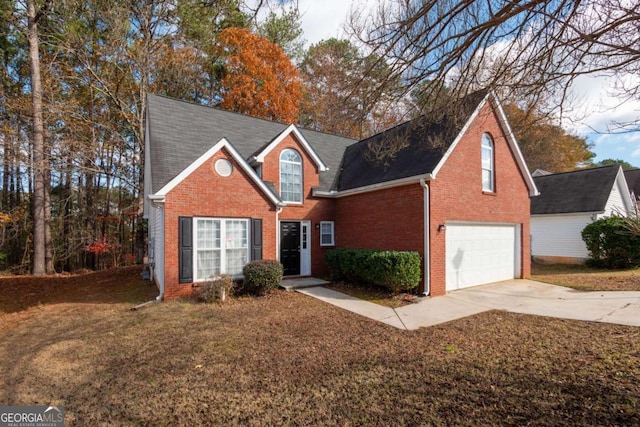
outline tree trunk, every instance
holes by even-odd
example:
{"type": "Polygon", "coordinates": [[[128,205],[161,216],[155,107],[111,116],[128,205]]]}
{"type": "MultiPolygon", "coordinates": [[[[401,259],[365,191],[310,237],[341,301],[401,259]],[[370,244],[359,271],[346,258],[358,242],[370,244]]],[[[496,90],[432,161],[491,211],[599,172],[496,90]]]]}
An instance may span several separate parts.
{"type": "Polygon", "coordinates": [[[62,270],[68,272],[72,271],[71,264],[71,257],[72,255],[70,247],[71,239],[70,237],[71,233],[71,216],[72,194],[72,183],[73,167],[72,154],[67,152],[66,167],[64,181],[64,189],[63,193],[64,207],[63,230],[63,246],[65,250],[63,266],[62,270]]]}
{"type": "Polygon", "coordinates": [[[42,275],[46,274],[46,230],[47,218],[46,211],[45,182],[47,165],[44,146],[44,128],[42,108],[42,95],[40,69],[38,32],[37,23],[39,17],[36,13],[35,0],[27,0],[28,34],[31,80],[33,124],[33,169],[34,183],[32,203],[33,215],[33,275],[42,275]]]}
{"type": "MultiPolygon", "coordinates": [[[[53,247],[53,242],[51,232],[51,175],[49,163],[47,161],[47,166],[45,178],[44,194],[45,198],[45,228],[44,226],[45,234],[45,268],[46,274],[51,274],[55,273],[53,247]]],[[[45,152],[49,152],[46,149],[45,152]]]]}

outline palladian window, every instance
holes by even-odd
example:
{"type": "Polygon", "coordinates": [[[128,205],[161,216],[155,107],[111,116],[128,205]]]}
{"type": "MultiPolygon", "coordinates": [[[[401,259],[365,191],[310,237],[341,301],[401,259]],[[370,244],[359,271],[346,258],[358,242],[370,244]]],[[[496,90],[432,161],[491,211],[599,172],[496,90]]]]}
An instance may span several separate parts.
{"type": "Polygon", "coordinates": [[[485,133],[482,137],[482,143],[481,147],[482,155],[482,190],[486,192],[495,192],[494,167],[494,144],[490,135],[485,133]]]}
{"type": "Polygon", "coordinates": [[[284,149],[280,156],[280,196],[284,202],[302,203],[303,184],[302,179],[302,159],[299,153],[292,149],[284,149]]]}

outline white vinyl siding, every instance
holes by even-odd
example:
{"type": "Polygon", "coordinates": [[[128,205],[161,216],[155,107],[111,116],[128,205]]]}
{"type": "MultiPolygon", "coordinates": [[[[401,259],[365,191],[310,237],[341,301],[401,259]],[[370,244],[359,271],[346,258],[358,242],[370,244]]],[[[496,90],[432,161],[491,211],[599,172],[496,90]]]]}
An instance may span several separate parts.
{"type": "Polygon", "coordinates": [[[334,231],[334,221],[322,221],[320,224],[320,242],[321,246],[335,246],[334,231]]]}
{"type": "Polygon", "coordinates": [[[249,222],[245,219],[196,218],[194,218],[194,259],[195,281],[204,280],[216,275],[223,274],[237,275],[242,273],[242,269],[249,259],[249,244],[248,240],[249,222]]]}
{"type": "Polygon", "coordinates": [[[448,224],[446,226],[446,289],[449,291],[504,280],[512,279],[520,275],[520,249],[519,226],[511,224],[486,224],[481,223],[473,224],[448,224]]]}
{"type": "Polygon", "coordinates": [[[606,204],[604,213],[600,217],[604,216],[608,217],[612,215],[624,216],[628,216],[631,211],[632,207],[628,206],[628,200],[625,205],[625,202],[622,195],[624,190],[621,185],[618,178],[616,179],[606,204]]]}
{"type": "Polygon", "coordinates": [[[292,149],[284,149],[280,156],[280,196],[284,202],[302,203],[303,182],[302,181],[302,159],[299,153],[292,149]]]}
{"type": "Polygon", "coordinates": [[[530,225],[531,229],[531,250],[532,256],[548,256],[561,257],[584,258],[588,258],[588,252],[585,244],[581,237],[581,233],[585,226],[592,222],[591,213],[586,214],[568,215],[554,215],[532,216],[530,225]]]}

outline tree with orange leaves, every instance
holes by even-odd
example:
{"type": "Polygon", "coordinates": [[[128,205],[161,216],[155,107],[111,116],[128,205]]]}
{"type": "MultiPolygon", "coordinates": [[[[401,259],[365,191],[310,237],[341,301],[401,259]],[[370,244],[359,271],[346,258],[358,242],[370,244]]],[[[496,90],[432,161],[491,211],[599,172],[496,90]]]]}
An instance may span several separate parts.
{"type": "Polygon", "coordinates": [[[266,119],[290,123],[294,122],[298,114],[301,97],[301,84],[297,70],[280,47],[266,39],[243,28],[228,28],[220,32],[217,38],[218,54],[220,59],[222,75],[219,94],[222,100],[219,106],[222,108],[266,119]]]}

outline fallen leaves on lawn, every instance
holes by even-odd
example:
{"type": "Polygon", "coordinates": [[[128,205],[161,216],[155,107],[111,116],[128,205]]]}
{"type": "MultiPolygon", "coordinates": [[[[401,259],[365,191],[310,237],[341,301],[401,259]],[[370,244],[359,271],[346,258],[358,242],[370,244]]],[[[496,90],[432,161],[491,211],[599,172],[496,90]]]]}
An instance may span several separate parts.
{"type": "MultiPolygon", "coordinates": [[[[25,306],[13,327],[0,332],[0,401],[8,405],[56,402],[65,406],[67,425],[337,425],[529,425],[552,426],[640,424],[640,344],[638,328],[614,325],[555,319],[494,311],[415,331],[401,331],[294,292],[277,292],[265,298],[238,297],[223,306],[178,301],[152,305],[140,311],[129,311],[130,303],[72,302],[25,306]]],[[[80,284],[78,293],[86,296],[88,284],[80,284]]]]}

